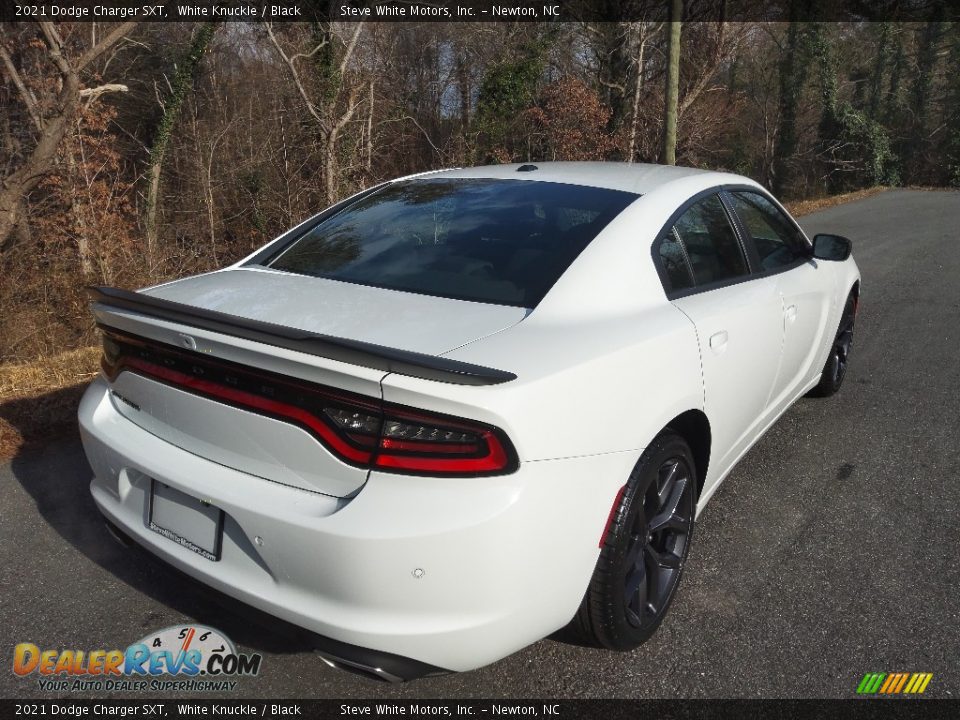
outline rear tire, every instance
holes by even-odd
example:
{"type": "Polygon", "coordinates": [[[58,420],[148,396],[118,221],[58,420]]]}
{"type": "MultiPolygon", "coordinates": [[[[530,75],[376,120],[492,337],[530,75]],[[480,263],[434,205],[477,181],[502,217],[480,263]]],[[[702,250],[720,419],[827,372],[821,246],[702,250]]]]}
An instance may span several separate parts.
{"type": "Polygon", "coordinates": [[[836,335],[823,369],[820,381],[807,395],[811,397],[828,397],[834,395],[841,387],[846,374],[853,340],[857,298],[852,291],[846,301],[836,335]]]}
{"type": "Polygon", "coordinates": [[[576,616],[565,630],[565,636],[587,645],[622,651],[634,649],[648,639],[661,624],[676,592],[688,553],[693,530],[697,481],[692,453],[684,439],[670,430],[657,437],[645,451],[631,474],[607,532],[591,582],[576,616]]]}

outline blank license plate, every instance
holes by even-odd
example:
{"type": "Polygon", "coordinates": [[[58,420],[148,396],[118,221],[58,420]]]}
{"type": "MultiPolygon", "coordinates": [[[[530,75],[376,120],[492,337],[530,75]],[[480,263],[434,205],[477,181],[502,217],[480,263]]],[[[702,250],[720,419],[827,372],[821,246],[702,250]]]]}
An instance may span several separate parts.
{"type": "Polygon", "coordinates": [[[211,561],[219,560],[221,548],[223,513],[221,509],[181,492],[154,479],[152,483],[149,519],[149,528],[154,531],[211,561]]]}

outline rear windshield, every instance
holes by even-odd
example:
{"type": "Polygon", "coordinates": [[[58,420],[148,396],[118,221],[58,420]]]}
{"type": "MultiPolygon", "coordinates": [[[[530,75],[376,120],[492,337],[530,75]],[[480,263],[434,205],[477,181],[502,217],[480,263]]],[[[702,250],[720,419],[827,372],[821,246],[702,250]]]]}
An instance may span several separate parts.
{"type": "Polygon", "coordinates": [[[575,258],[608,222],[638,197],[635,193],[539,181],[435,178],[395,182],[363,198],[305,232],[268,265],[279,270],[404,291],[497,304],[534,308],[575,258]]]}

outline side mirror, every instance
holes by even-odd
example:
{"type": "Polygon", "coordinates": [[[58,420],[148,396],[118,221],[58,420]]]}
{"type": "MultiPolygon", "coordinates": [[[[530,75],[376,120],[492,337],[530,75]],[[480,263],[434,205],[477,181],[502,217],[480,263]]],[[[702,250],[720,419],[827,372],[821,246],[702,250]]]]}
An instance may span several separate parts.
{"type": "Polygon", "coordinates": [[[852,242],[847,238],[839,235],[823,234],[817,234],[813,239],[813,257],[818,259],[832,261],[844,261],[850,256],[852,248],[852,242]]]}

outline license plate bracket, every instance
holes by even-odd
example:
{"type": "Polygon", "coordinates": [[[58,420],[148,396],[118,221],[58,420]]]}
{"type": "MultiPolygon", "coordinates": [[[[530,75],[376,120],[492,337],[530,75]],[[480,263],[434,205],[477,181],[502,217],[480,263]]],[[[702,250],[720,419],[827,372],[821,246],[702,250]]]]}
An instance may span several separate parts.
{"type": "Polygon", "coordinates": [[[211,561],[217,562],[221,556],[224,513],[220,508],[182,492],[153,478],[151,484],[148,524],[149,529],[211,561]]]}

